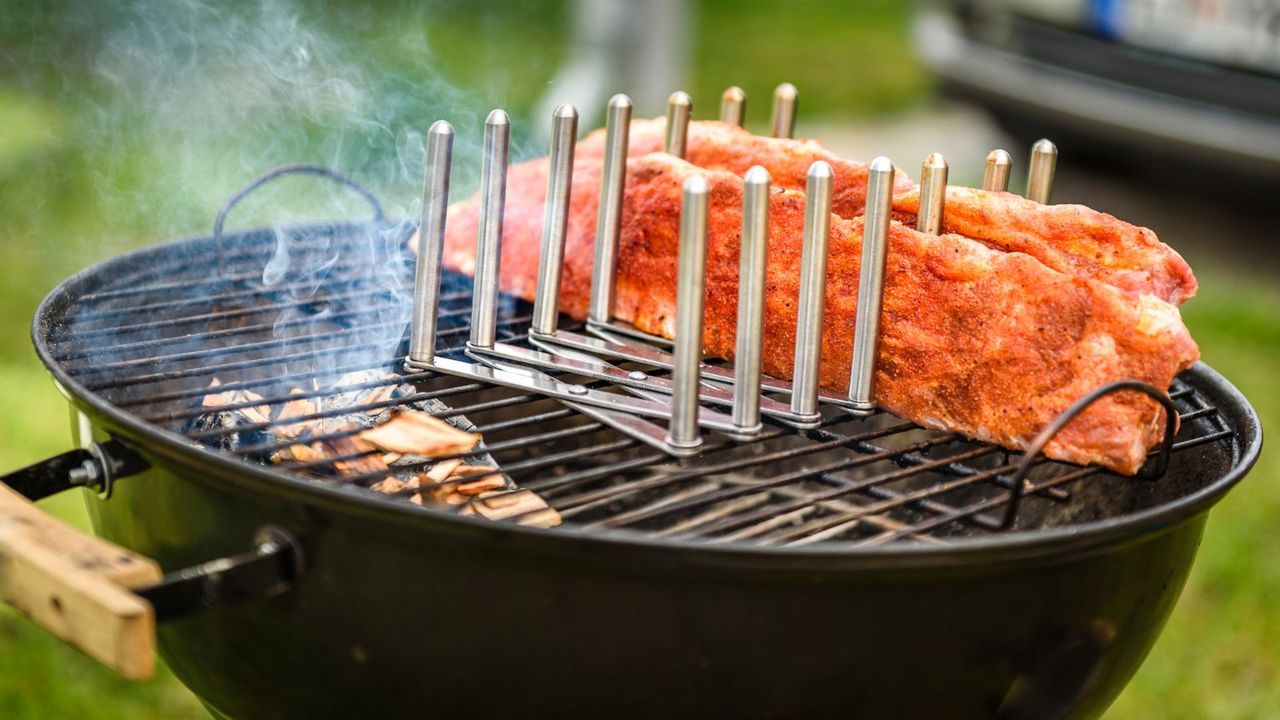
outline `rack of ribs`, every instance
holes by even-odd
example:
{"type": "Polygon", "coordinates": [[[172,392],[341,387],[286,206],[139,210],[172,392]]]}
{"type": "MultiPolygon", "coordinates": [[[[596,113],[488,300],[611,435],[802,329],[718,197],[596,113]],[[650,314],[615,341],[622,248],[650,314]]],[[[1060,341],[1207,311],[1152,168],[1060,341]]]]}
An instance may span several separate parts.
{"type": "MultiPolygon", "coordinates": [[[[875,392],[877,405],[913,422],[1020,450],[1075,400],[1104,383],[1133,378],[1161,388],[1198,359],[1198,350],[1173,303],[1194,293],[1195,281],[1184,261],[1146,230],[1079,206],[1041,206],[1005,193],[953,190],[948,199],[945,229],[964,234],[926,235],[899,221],[914,213],[912,182],[899,172],[889,246],[875,392]],[[1003,207],[1002,227],[984,228],[981,216],[1003,207]]],[[[704,349],[709,356],[732,359],[735,335],[742,186],[738,171],[762,163],[773,172],[763,351],[765,372],[789,379],[794,341],[804,199],[797,191],[812,160],[830,161],[837,179],[828,263],[820,377],[823,387],[842,392],[848,385],[857,292],[867,165],[839,159],[814,142],[760,138],[723,123],[692,123],[687,162],[662,153],[635,155],[652,145],[653,121],[633,123],[617,269],[615,316],[651,333],[672,337],[675,321],[677,234],[682,183],[692,174],[702,174],[712,186],[708,232],[704,349]]],[[[1162,433],[1162,412],[1157,403],[1134,392],[1103,398],[1062,431],[1045,450],[1049,457],[1134,474],[1162,433]]],[[[530,300],[535,290],[548,161],[539,158],[510,168],[499,278],[504,291],[530,300]]],[[[603,143],[592,133],[580,144],[575,165],[560,295],[560,309],[575,318],[585,317],[589,299],[603,143]]],[[[451,207],[444,254],[445,267],[473,274],[479,202],[474,198],[451,207]]]]}

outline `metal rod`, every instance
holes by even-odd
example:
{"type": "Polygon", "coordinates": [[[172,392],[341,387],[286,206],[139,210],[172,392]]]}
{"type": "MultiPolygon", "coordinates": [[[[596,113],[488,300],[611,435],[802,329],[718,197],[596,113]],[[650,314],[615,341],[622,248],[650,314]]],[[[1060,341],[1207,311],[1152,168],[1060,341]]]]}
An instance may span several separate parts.
{"type": "Polygon", "coordinates": [[[776,138],[794,138],[794,131],[798,94],[796,87],[790,83],[781,83],[774,91],[770,126],[772,136],[776,138]]]}
{"type": "Polygon", "coordinates": [[[1012,159],[1009,153],[1002,149],[994,149],[987,155],[985,163],[983,181],[983,189],[989,191],[1007,191],[1012,164],[1012,159]]]}
{"type": "Polygon", "coordinates": [[[744,177],[743,206],[739,278],[739,289],[734,372],[733,421],[740,432],[754,432],[760,427],[761,363],[763,328],[763,305],[768,236],[769,198],[771,182],[770,173],[763,167],[758,165],[750,168],[744,177]]]}
{"type": "Polygon", "coordinates": [[[792,384],[791,411],[804,419],[818,416],[819,371],[821,358],[822,332],[826,283],[827,253],[829,239],[834,171],[826,161],[816,161],[810,167],[807,178],[802,258],[792,384]]]}
{"type": "Polygon", "coordinates": [[[428,132],[426,151],[423,198],[419,230],[408,364],[428,363],[434,355],[436,339],[436,320],[439,308],[442,258],[447,213],[452,147],[454,131],[448,121],[440,120],[433,123],[428,132]]]}
{"type": "Polygon", "coordinates": [[[614,300],[617,252],[621,226],[621,211],[625,187],[627,154],[629,142],[629,130],[633,107],[631,99],[626,94],[616,94],[608,103],[605,146],[599,207],[597,217],[592,284],[588,318],[603,324],[611,319],[614,300]]]}
{"type": "Polygon", "coordinates": [[[723,91],[721,98],[720,121],[742,127],[745,120],[746,94],[742,87],[732,86],[723,91]]]}
{"type": "Polygon", "coordinates": [[[667,442],[675,447],[686,448],[701,446],[702,439],[698,423],[698,401],[702,347],[709,185],[703,176],[695,175],[684,182],[681,213],[677,285],[676,328],[674,351],[672,413],[667,442]]]}
{"type": "Polygon", "coordinates": [[[945,206],[948,171],[947,159],[940,153],[935,152],[928,155],[922,165],[920,187],[920,201],[917,218],[917,231],[936,235],[941,233],[945,206]]]}
{"type": "Polygon", "coordinates": [[[557,330],[559,293],[570,200],[578,114],[571,104],[562,104],[553,112],[548,175],[548,187],[544,214],[537,283],[530,332],[535,334],[552,335],[557,330]]]}
{"type": "Polygon", "coordinates": [[[867,199],[862,246],[849,396],[857,414],[868,414],[874,411],[873,387],[883,295],[894,172],[893,163],[886,157],[881,156],[874,159],[869,168],[867,199]]]}
{"type": "Polygon", "coordinates": [[[477,237],[476,260],[469,345],[484,348],[492,347],[495,341],[501,246],[507,177],[510,129],[510,120],[506,112],[496,108],[488,116],[485,122],[480,194],[479,222],[477,237]]]}
{"type": "Polygon", "coordinates": [[[692,100],[688,93],[680,90],[670,95],[667,105],[666,128],[664,140],[664,151],[681,159],[685,158],[687,147],[687,134],[692,111],[692,100]]]}
{"type": "Polygon", "coordinates": [[[1032,147],[1029,165],[1027,189],[1027,198],[1041,204],[1048,204],[1051,194],[1055,171],[1058,152],[1056,146],[1049,139],[1039,139],[1032,147]]]}

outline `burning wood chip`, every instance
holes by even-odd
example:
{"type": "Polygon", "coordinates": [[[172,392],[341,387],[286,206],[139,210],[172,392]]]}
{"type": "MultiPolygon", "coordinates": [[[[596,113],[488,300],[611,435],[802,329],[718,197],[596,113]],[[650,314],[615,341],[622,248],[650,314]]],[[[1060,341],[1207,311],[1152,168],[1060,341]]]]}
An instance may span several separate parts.
{"type": "Polygon", "coordinates": [[[432,465],[421,477],[432,483],[438,483],[442,482],[450,477],[458,467],[462,466],[462,460],[454,457],[453,459],[443,460],[432,465]]]}
{"type": "MultiPolygon", "coordinates": [[[[304,432],[310,429],[310,423],[303,421],[295,421],[296,418],[304,417],[316,414],[319,410],[318,406],[311,398],[296,398],[285,403],[281,408],[277,417],[278,425],[275,432],[286,437],[295,438],[304,432]]],[[[294,389],[291,394],[301,394],[302,390],[294,389]]]]}
{"type": "MultiPolygon", "coordinates": [[[[258,403],[263,401],[263,397],[249,390],[228,390],[220,392],[215,392],[205,395],[202,399],[201,406],[213,410],[221,410],[230,405],[240,405],[246,403],[258,403]]],[[[271,419],[269,406],[264,404],[238,408],[238,412],[250,423],[269,423],[271,419]]],[[[215,377],[210,384],[211,389],[219,387],[222,383],[215,377]]]]}
{"type": "Polygon", "coordinates": [[[433,497],[447,505],[458,505],[467,502],[468,498],[488,493],[513,489],[506,477],[499,472],[485,473],[497,469],[489,466],[459,464],[453,468],[447,479],[450,483],[433,489],[433,497]]]}
{"type": "MultiPolygon", "coordinates": [[[[427,409],[366,407],[406,397],[414,388],[395,384],[395,377],[365,371],[340,377],[334,396],[301,397],[310,393],[295,388],[290,399],[273,412],[262,396],[247,390],[218,390],[221,383],[215,379],[200,404],[210,412],[195,419],[199,429],[240,427],[250,424],[270,427],[226,435],[250,444],[277,442],[285,445],[270,456],[270,461],[320,465],[329,460],[332,470],[342,475],[386,475],[368,487],[388,495],[405,495],[413,504],[452,507],[461,515],[477,515],[493,521],[512,520],[522,525],[547,528],[560,524],[561,516],[533,491],[516,489],[507,476],[491,464],[464,464],[462,456],[477,448],[483,436],[461,428],[475,428],[462,417],[447,423],[432,414],[448,408],[433,400],[418,404],[427,409]],[[441,458],[414,476],[402,471],[399,477],[390,474],[400,462],[403,470],[424,465],[433,458],[441,458]],[[342,389],[354,385],[375,385],[371,387],[342,389]],[[348,414],[340,414],[344,408],[353,408],[348,414]],[[316,414],[334,415],[315,419],[316,414]]],[[[482,451],[472,457],[472,461],[494,461],[482,451]]],[[[320,467],[299,468],[312,474],[323,472],[320,467]]]]}
{"type": "Polygon", "coordinates": [[[549,506],[540,496],[529,490],[513,490],[502,492],[486,493],[471,499],[459,512],[460,515],[479,515],[487,519],[496,521],[515,517],[518,524],[544,528],[548,528],[560,524],[561,518],[558,512],[549,506]]]}
{"type": "Polygon", "coordinates": [[[466,432],[426,413],[414,410],[404,410],[393,413],[389,420],[375,427],[363,431],[355,436],[385,452],[392,452],[425,457],[435,457],[463,453],[472,449],[481,441],[481,435],[466,432]]]}
{"type": "MultiPolygon", "coordinates": [[[[386,385],[371,390],[359,398],[359,404],[366,405],[371,405],[385,402],[393,398],[395,387],[390,385],[386,385]]],[[[376,416],[387,411],[387,407],[372,407],[365,410],[366,415],[376,416]]]]}
{"type": "Polygon", "coordinates": [[[323,450],[318,443],[314,444],[308,444],[297,443],[288,447],[293,460],[302,463],[308,463],[320,460],[324,457],[323,450]]]}
{"type": "Polygon", "coordinates": [[[465,496],[473,496],[488,492],[508,489],[508,481],[502,474],[495,472],[487,473],[483,471],[495,469],[487,466],[461,465],[455,469],[450,478],[458,481],[453,485],[455,492],[465,496]]]}
{"type": "MultiPolygon", "coordinates": [[[[370,371],[357,371],[340,376],[333,386],[343,392],[330,398],[327,404],[332,408],[341,408],[374,405],[392,400],[405,393],[398,384],[399,379],[397,375],[386,373],[380,374],[370,371]],[[382,383],[373,387],[341,390],[348,387],[367,384],[382,383]]],[[[369,417],[376,417],[388,412],[388,407],[366,407],[362,412],[369,417]]]]}
{"type": "Polygon", "coordinates": [[[408,484],[402,480],[392,477],[387,477],[369,487],[374,490],[386,494],[395,494],[407,489],[408,484]]]}
{"type": "Polygon", "coordinates": [[[453,483],[444,486],[440,484],[449,478],[457,468],[462,465],[462,460],[455,458],[438,462],[431,466],[426,472],[419,474],[419,494],[437,504],[458,505],[465,501],[465,498],[455,492],[453,483]]]}
{"type": "Polygon", "coordinates": [[[334,461],[334,466],[341,474],[362,474],[388,471],[388,466],[382,459],[380,455],[370,453],[375,449],[371,444],[361,438],[361,434],[340,437],[324,441],[327,456],[351,456],[343,459],[334,461]]]}

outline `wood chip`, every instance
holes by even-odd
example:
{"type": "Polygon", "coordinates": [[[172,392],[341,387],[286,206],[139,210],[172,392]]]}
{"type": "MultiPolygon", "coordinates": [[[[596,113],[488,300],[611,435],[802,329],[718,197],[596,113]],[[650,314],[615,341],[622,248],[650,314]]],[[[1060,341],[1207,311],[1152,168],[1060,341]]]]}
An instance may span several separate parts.
{"type": "Polygon", "coordinates": [[[437,462],[426,471],[418,474],[419,486],[419,493],[434,504],[459,505],[466,501],[466,497],[456,492],[453,484],[441,486],[439,484],[448,478],[462,463],[461,459],[454,458],[437,462]]]}
{"type": "Polygon", "coordinates": [[[459,514],[464,515],[479,515],[490,520],[501,520],[523,515],[518,522],[538,527],[551,527],[559,524],[562,520],[557,512],[548,506],[542,498],[530,490],[516,490],[503,492],[488,493],[471,499],[462,509],[459,514]]]}
{"type": "Polygon", "coordinates": [[[371,444],[365,441],[358,435],[341,437],[324,441],[327,456],[357,455],[356,456],[334,462],[334,467],[342,474],[356,475],[377,472],[384,472],[389,469],[386,463],[382,461],[381,455],[369,454],[356,455],[360,453],[368,453],[374,449],[371,444]]]}
{"type": "Polygon", "coordinates": [[[469,498],[455,491],[452,486],[443,486],[445,487],[425,488],[420,491],[416,496],[433,505],[456,506],[460,506],[467,502],[469,498]]]}
{"type": "Polygon", "coordinates": [[[560,515],[554,508],[547,507],[543,510],[534,512],[521,517],[516,521],[519,525],[546,529],[557,526],[563,521],[560,515]]]}
{"type": "MultiPolygon", "coordinates": [[[[357,402],[362,405],[369,405],[384,402],[392,399],[393,394],[395,387],[391,385],[385,385],[373,389],[358,398],[357,402]]],[[[376,416],[388,410],[388,407],[381,407],[366,408],[365,413],[371,416],[376,416]]]]}
{"type": "Polygon", "coordinates": [[[501,473],[498,468],[485,465],[460,465],[453,470],[450,476],[454,478],[462,478],[468,481],[476,480],[493,475],[501,477],[501,473]],[[491,474],[484,471],[493,471],[491,474]]]}
{"type": "Polygon", "coordinates": [[[388,477],[369,487],[379,492],[387,494],[396,494],[406,489],[406,483],[394,477],[388,477]]]}
{"type": "Polygon", "coordinates": [[[461,481],[453,485],[456,492],[464,496],[474,496],[489,492],[507,489],[507,481],[500,475],[490,474],[474,480],[461,481]]]}
{"type": "Polygon", "coordinates": [[[439,419],[420,411],[400,411],[395,413],[384,423],[361,432],[359,437],[386,452],[395,452],[429,458],[466,452],[474,448],[480,441],[480,435],[463,431],[439,419]]]}
{"type": "Polygon", "coordinates": [[[296,443],[288,447],[294,461],[305,463],[314,462],[323,458],[323,453],[317,444],[309,444],[296,443]]]}
{"type": "Polygon", "coordinates": [[[419,476],[432,483],[440,483],[447,479],[456,472],[457,469],[462,466],[462,460],[454,457],[453,459],[443,460],[434,464],[425,472],[419,476]]]}
{"type": "MultiPolygon", "coordinates": [[[[312,398],[296,398],[285,403],[281,408],[277,418],[278,426],[274,429],[277,434],[291,438],[295,438],[312,427],[312,423],[306,422],[289,422],[296,418],[310,416],[319,412],[318,406],[312,398]]],[[[302,390],[292,389],[291,394],[301,394],[302,390]]]]}
{"type": "MultiPolygon", "coordinates": [[[[205,395],[202,399],[201,406],[212,410],[222,411],[227,405],[239,405],[245,403],[258,403],[263,401],[263,397],[249,390],[226,390],[205,395]]],[[[270,406],[263,404],[227,410],[227,412],[236,412],[240,414],[251,423],[267,423],[271,422],[270,413],[270,406]]],[[[222,384],[216,378],[210,383],[210,388],[217,388],[222,384]]]]}

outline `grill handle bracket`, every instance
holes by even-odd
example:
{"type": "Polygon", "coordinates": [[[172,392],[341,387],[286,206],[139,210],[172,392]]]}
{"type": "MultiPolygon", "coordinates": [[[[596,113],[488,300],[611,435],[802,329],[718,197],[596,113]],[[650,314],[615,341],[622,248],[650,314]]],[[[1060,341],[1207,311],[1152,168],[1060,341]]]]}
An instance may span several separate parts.
{"type": "Polygon", "coordinates": [[[1015,522],[1020,501],[1025,492],[1025,479],[1037,458],[1047,445],[1060,431],[1093,403],[1108,395],[1120,391],[1135,391],[1143,393],[1160,403],[1165,411],[1165,430],[1159,449],[1147,456],[1155,463],[1148,462],[1139,472],[1139,476],[1145,479],[1155,479],[1164,475],[1168,466],[1174,437],[1178,431],[1179,413],[1171,398],[1165,393],[1147,383],[1136,380],[1121,380],[1101,386],[1077,400],[1036,436],[1024,454],[1020,463],[1012,478],[1012,486],[1005,515],[1001,525],[1004,530],[1010,529],[1015,522]]]}
{"type": "Polygon", "coordinates": [[[0,477],[1,482],[27,499],[34,502],[75,487],[84,487],[96,490],[105,498],[109,497],[112,484],[115,479],[139,473],[149,467],[142,459],[116,439],[94,444],[87,448],[73,450],[39,462],[0,477]]]}
{"type": "Polygon", "coordinates": [[[185,616],[213,607],[278,595],[289,589],[305,569],[301,544],[291,533],[277,526],[268,526],[257,531],[250,550],[238,555],[212,560],[197,566],[166,574],[160,582],[135,590],[136,594],[151,603],[157,620],[161,622],[185,616]]]}

